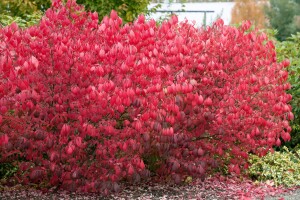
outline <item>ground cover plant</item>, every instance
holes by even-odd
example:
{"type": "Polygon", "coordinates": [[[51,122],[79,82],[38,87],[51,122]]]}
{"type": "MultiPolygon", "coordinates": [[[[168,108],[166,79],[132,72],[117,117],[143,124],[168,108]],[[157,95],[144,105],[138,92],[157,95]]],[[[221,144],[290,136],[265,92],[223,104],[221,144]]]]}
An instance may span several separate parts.
{"type": "Polygon", "coordinates": [[[251,25],[248,21],[238,28],[225,26],[222,20],[218,20],[210,27],[198,29],[187,22],[179,23],[176,16],[158,26],[154,20],[146,21],[142,14],[134,23],[122,25],[122,21],[114,11],[99,24],[97,13],[86,12],[72,0],[64,4],[59,1],[54,1],[53,6],[47,10],[39,24],[22,30],[15,24],[0,29],[0,68],[1,72],[0,93],[0,132],[1,163],[12,162],[19,167],[14,180],[24,184],[34,184],[45,187],[57,186],[70,191],[110,193],[118,192],[123,182],[140,182],[152,175],[162,177],[158,180],[180,183],[189,176],[204,178],[215,169],[226,166],[229,173],[239,174],[248,168],[248,152],[263,156],[275,145],[280,145],[281,139],[285,141],[290,140],[290,131],[289,120],[293,119],[289,102],[292,97],[284,92],[291,87],[287,81],[288,73],[283,69],[289,65],[288,61],[277,63],[274,45],[265,34],[249,29],[251,25]]]}
{"type": "Polygon", "coordinates": [[[284,151],[282,152],[276,151],[272,153],[270,152],[265,156],[261,158],[255,155],[250,155],[250,161],[251,165],[249,168],[249,174],[253,179],[257,181],[268,182],[273,185],[276,186],[282,185],[287,187],[300,186],[300,158],[299,153],[300,153],[299,149],[293,152],[289,151],[287,147],[283,147],[284,151]]]}

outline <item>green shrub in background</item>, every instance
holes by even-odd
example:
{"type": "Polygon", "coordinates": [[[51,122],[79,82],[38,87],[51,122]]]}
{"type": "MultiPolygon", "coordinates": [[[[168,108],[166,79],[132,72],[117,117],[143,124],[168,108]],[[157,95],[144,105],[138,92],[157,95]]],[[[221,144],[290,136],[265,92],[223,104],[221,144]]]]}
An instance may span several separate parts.
{"type": "Polygon", "coordinates": [[[1,12],[0,13],[4,15],[15,16],[19,17],[23,19],[27,20],[27,16],[37,11],[46,11],[43,9],[42,8],[46,6],[50,7],[51,1],[45,0],[1,0],[0,3],[0,8],[1,12]],[[38,4],[41,2],[44,2],[43,5],[38,4]]]}
{"type": "Polygon", "coordinates": [[[285,59],[290,59],[291,65],[287,69],[289,73],[289,81],[292,87],[288,92],[294,97],[290,103],[292,107],[295,118],[291,123],[292,130],[291,137],[291,141],[284,143],[287,147],[291,149],[297,146],[300,142],[300,33],[296,33],[298,34],[293,35],[286,41],[282,42],[276,41],[276,46],[277,58],[279,62],[285,59]]]}
{"type": "MultiPolygon", "coordinates": [[[[91,11],[93,12],[97,11],[99,18],[100,22],[104,16],[108,16],[111,10],[117,10],[118,14],[123,20],[124,23],[130,22],[134,21],[139,14],[143,13],[146,15],[156,11],[156,9],[160,7],[160,4],[153,8],[148,10],[148,6],[151,0],[76,0],[77,3],[85,6],[85,10],[91,11]]],[[[1,14],[13,17],[18,19],[14,19],[19,21],[23,24],[25,23],[22,19],[26,21],[30,20],[32,15],[36,12],[40,12],[44,13],[51,5],[51,0],[0,0],[0,6],[1,14]]],[[[66,0],[61,0],[62,2],[66,2],[66,0]]],[[[0,14],[0,19],[2,17],[0,14]]]]}
{"type": "Polygon", "coordinates": [[[51,0],[1,0],[0,3],[0,26],[5,26],[9,25],[13,22],[16,22],[19,26],[23,28],[31,26],[39,22],[45,10],[50,7],[51,3],[51,0]]]}
{"type": "Polygon", "coordinates": [[[26,14],[26,18],[23,18],[19,16],[12,16],[4,14],[0,14],[0,26],[6,26],[11,24],[14,22],[18,24],[18,26],[24,28],[29,27],[33,25],[38,23],[42,17],[43,13],[41,11],[37,11],[31,14],[26,14]]]}
{"type": "Polygon", "coordinates": [[[250,166],[248,170],[250,177],[261,182],[271,181],[271,184],[273,181],[275,186],[282,185],[289,187],[294,186],[300,186],[300,160],[299,153],[300,155],[300,150],[298,150],[293,153],[289,151],[287,147],[283,147],[283,151],[279,152],[275,151],[274,153],[269,152],[265,157],[259,157],[255,155],[250,155],[249,161],[252,165],[250,166]]]}
{"type": "Polygon", "coordinates": [[[112,9],[117,11],[119,16],[123,19],[123,22],[131,22],[135,20],[138,16],[139,14],[143,13],[146,15],[150,13],[155,11],[159,6],[154,8],[150,10],[148,10],[148,6],[150,2],[150,0],[77,0],[76,2],[79,4],[84,5],[86,10],[89,10],[93,12],[95,11],[98,13],[100,21],[103,17],[109,15],[112,9]]]}

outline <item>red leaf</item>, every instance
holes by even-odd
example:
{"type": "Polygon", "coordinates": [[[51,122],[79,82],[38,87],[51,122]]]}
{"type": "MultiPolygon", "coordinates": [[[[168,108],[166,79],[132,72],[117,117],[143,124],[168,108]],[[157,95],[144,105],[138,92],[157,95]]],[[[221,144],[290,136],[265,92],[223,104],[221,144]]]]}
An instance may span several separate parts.
{"type": "Polygon", "coordinates": [[[60,131],[61,135],[66,136],[70,133],[70,126],[68,124],[64,124],[62,127],[61,132],[60,131]]]}
{"type": "Polygon", "coordinates": [[[7,135],[8,134],[3,134],[5,135],[1,135],[0,138],[0,146],[4,145],[8,143],[9,139],[7,135]]]}
{"type": "Polygon", "coordinates": [[[69,154],[69,155],[73,153],[75,149],[75,144],[74,146],[72,142],[70,142],[65,149],[67,154],[69,154]]]}
{"type": "Polygon", "coordinates": [[[197,150],[197,154],[200,156],[203,156],[204,155],[204,151],[200,148],[197,150]]]}
{"type": "Polygon", "coordinates": [[[110,18],[114,20],[118,18],[118,15],[116,11],[114,10],[112,10],[110,14],[110,18]]]}
{"type": "Polygon", "coordinates": [[[119,166],[114,166],[115,173],[118,177],[121,173],[121,170],[119,166]]]}
{"type": "Polygon", "coordinates": [[[139,164],[140,168],[141,169],[143,169],[141,170],[145,169],[145,165],[142,159],[140,162],[140,166],[139,164]]]}
{"type": "Polygon", "coordinates": [[[53,186],[55,186],[59,183],[59,179],[57,175],[53,175],[55,176],[52,176],[50,180],[50,184],[53,186]]]}
{"type": "Polygon", "coordinates": [[[143,134],[143,138],[145,141],[149,141],[150,137],[149,133],[145,133],[143,134]]]}
{"type": "Polygon", "coordinates": [[[34,181],[38,179],[42,178],[44,173],[43,170],[39,169],[33,169],[30,174],[29,176],[31,180],[35,180],[34,181]]]}
{"type": "Polygon", "coordinates": [[[80,137],[75,137],[74,142],[75,143],[77,147],[81,148],[83,144],[82,142],[82,138],[80,137]]]}
{"type": "Polygon", "coordinates": [[[281,142],[279,138],[276,140],[276,146],[280,146],[281,144],[281,142]]]}
{"type": "Polygon", "coordinates": [[[204,104],[206,106],[211,106],[212,105],[212,101],[211,98],[207,97],[209,98],[205,99],[204,104]]]}
{"type": "Polygon", "coordinates": [[[203,97],[204,96],[200,95],[198,97],[198,104],[201,105],[204,101],[203,97]]]}
{"type": "Polygon", "coordinates": [[[179,169],[180,168],[180,164],[179,163],[175,161],[174,163],[173,161],[172,170],[173,171],[175,171],[179,169]]]}
{"type": "Polygon", "coordinates": [[[35,68],[37,69],[39,65],[39,62],[36,57],[32,56],[31,57],[31,61],[35,68]]]}
{"type": "Polygon", "coordinates": [[[129,165],[127,172],[129,176],[132,176],[134,173],[134,169],[132,165],[129,165]]]}
{"type": "Polygon", "coordinates": [[[53,151],[50,153],[50,161],[52,161],[52,162],[58,159],[59,157],[58,153],[53,151]]]}

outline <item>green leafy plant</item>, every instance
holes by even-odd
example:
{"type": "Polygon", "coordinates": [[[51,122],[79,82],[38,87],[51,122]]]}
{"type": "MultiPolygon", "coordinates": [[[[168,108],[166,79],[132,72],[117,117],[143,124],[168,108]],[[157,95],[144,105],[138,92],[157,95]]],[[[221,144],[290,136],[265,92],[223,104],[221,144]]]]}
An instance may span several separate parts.
{"type": "Polygon", "coordinates": [[[11,163],[0,163],[0,180],[5,179],[6,179],[12,176],[17,172],[18,168],[19,167],[17,167],[11,163]]]}
{"type": "Polygon", "coordinates": [[[273,153],[269,152],[266,156],[262,157],[255,155],[250,155],[249,158],[251,165],[248,170],[250,177],[257,181],[273,183],[275,186],[282,185],[289,187],[296,186],[300,185],[300,160],[299,153],[300,155],[300,150],[295,151],[293,152],[289,151],[287,147],[283,147],[283,152],[277,152],[277,151],[273,153]]]}
{"type": "MultiPolygon", "coordinates": [[[[1,14],[4,14],[12,16],[16,16],[26,19],[26,15],[30,15],[30,14],[40,10],[39,4],[38,4],[40,0],[3,0],[0,2],[0,6],[1,14]]],[[[44,4],[44,8],[47,3],[48,8],[49,7],[51,3],[51,1],[45,1],[43,0],[44,4]],[[47,2],[46,4],[44,3],[47,2]]]]}
{"type": "Polygon", "coordinates": [[[148,6],[150,2],[150,0],[77,0],[78,5],[79,4],[84,5],[86,10],[95,11],[98,13],[100,19],[110,14],[111,10],[115,10],[117,11],[119,16],[123,19],[124,22],[131,22],[135,20],[138,16],[138,15],[142,13],[147,14],[156,10],[155,9],[154,7],[152,10],[148,10],[148,6]]]}
{"type": "MultiPolygon", "coordinates": [[[[135,20],[138,15],[142,13],[146,15],[156,11],[157,8],[161,5],[159,4],[151,9],[148,9],[148,6],[151,0],[76,0],[77,3],[84,6],[86,10],[93,11],[97,12],[99,17],[100,22],[105,16],[108,16],[112,10],[117,10],[118,14],[123,20],[123,22],[131,22],[135,20]]],[[[44,13],[51,5],[51,0],[4,0],[0,2],[0,10],[3,10],[2,15],[10,16],[17,19],[14,20],[25,22],[22,21],[30,21],[32,13],[39,12],[44,13]]],[[[66,0],[62,1],[66,3],[66,0]]]]}
{"type": "Polygon", "coordinates": [[[26,14],[26,18],[23,18],[19,16],[13,16],[5,14],[0,14],[0,26],[7,26],[13,23],[14,22],[18,24],[18,26],[24,28],[29,27],[33,25],[38,23],[42,17],[43,13],[41,11],[37,11],[35,12],[30,14],[26,14]]]}
{"type": "Polygon", "coordinates": [[[277,41],[276,46],[277,60],[280,62],[286,59],[290,59],[290,66],[286,68],[289,74],[289,81],[291,85],[291,89],[287,92],[294,97],[290,103],[293,109],[293,112],[295,116],[294,120],[291,123],[292,130],[291,135],[292,140],[284,144],[290,148],[294,148],[300,141],[300,134],[299,136],[300,128],[300,33],[290,36],[287,41],[281,42],[277,41]]]}

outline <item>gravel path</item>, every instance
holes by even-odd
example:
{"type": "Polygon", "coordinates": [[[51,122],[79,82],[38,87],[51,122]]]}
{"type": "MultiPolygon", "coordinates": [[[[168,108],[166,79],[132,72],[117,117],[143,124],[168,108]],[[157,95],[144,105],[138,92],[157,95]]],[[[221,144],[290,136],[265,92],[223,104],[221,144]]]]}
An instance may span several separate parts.
{"type": "Polygon", "coordinates": [[[282,200],[280,199],[284,200],[282,199],[287,200],[300,200],[300,189],[296,189],[298,190],[291,191],[286,193],[284,193],[280,195],[275,195],[277,196],[271,197],[269,196],[264,199],[266,200],[280,200],[278,199],[282,200]]]}

